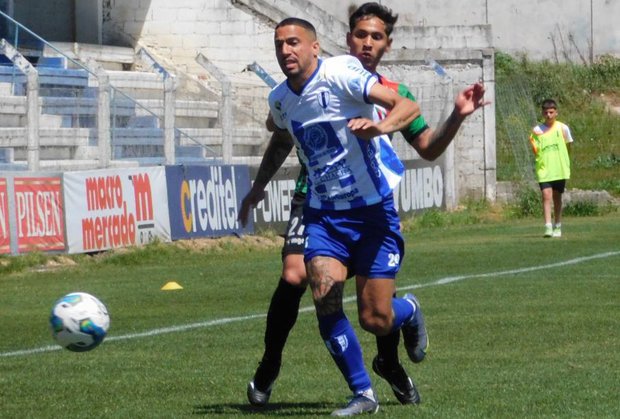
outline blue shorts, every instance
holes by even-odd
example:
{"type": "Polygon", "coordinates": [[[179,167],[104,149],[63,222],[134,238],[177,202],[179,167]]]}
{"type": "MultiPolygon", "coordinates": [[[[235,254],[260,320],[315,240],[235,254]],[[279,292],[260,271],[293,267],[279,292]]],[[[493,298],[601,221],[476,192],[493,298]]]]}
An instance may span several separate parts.
{"type": "Polygon", "coordinates": [[[380,203],[372,206],[345,210],[320,210],[304,207],[304,222],[306,226],[306,245],[304,256],[306,262],[317,256],[328,256],[337,259],[347,266],[350,274],[365,276],[369,278],[395,278],[404,256],[404,241],[400,231],[400,222],[398,214],[394,207],[393,197],[391,196],[380,203]]]}

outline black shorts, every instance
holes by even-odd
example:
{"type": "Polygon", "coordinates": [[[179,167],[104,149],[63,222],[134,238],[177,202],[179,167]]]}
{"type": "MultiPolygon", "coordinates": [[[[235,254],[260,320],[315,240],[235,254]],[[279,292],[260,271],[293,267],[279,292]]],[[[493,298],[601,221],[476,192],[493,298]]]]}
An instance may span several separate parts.
{"type": "Polygon", "coordinates": [[[539,183],[539,186],[541,190],[548,188],[552,188],[553,191],[556,191],[560,193],[564,193],[565,189],[566,182],[565,178],[560,180],[553,181],[547,182],[543,182],[539,183]]]}
{"type": "Polygon", "coordinates": [[[295,195],[292,200],[290,218],[284,236],[284,244],[282,250],[282,258],[291,254],[296,254],[303,255],[305,246],[305,238],[304,234],[305,226],[303,222],[303,209],[305,200],[305,196],[301,195],[295,195]]]}

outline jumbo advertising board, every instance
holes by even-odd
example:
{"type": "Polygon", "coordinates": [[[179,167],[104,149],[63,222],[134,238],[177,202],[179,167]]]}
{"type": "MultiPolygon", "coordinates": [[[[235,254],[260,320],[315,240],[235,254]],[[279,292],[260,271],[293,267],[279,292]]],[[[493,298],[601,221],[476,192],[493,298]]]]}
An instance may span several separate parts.
{"type": "Polygon", "coordinates": [[[404,162],[405,167],[405,171],[401,180],[394,191],[394,199],[397,211],[401,217],[433,208],[440,208],[445,209],[446,206],[445,175],[443,167],[440,163],[423,160],[410,160],[404,162]]]}
{"type": "Polygon", "coordinates": [[[157,238],[162,241],[171,241],[165,174],[164,167],[134,168],[69,172],[64,175],[64,189],[67,241],[68,253],[86,253],[121,247],[146,244],[157,238]]]}
{"type": "MultiPolygon", "coordinates": [[[[432,208],[445,208],[446,204],[445,199],[446,193],[445,189],[443,159],[432,162],[424,160],[412,160],[404,161],[405,171],[401,180],[394,192],[396,207],[401,217],[406,216],[432,208]]],[[[299,167],[287,167],[279,170],[266,187],[264,200],[257,205],[253,212],[253,221],[256,229],[274,229],[279,232],[283,232],[290,217],[291,203],[293,197],[297,176],[299,172],[299,167]]],[[[252,167],[250,173],[253,179],[257,171],[258,167],[252,167]]]]}
{"type": "Polygon", "coordinates": [[[244,229],[237,220],[241,200],[247,193],[250,187],[249,170],[247,166],[235,165],[215,165],[211,166],[166,166],[166,173],[171,234],[173,240],[202,237],[215,237],[233,234],[253,233],[253,222],[251,216],[248,224],[244,229]]]}

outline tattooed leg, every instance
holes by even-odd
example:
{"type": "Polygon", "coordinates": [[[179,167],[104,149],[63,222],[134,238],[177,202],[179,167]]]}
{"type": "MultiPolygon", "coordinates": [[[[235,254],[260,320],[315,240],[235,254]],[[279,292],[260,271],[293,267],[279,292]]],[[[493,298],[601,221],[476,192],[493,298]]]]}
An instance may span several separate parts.
{"type": "Polygon", "coordinates": [[[307,265],[307,269],[313,294],[320,333],[323,340],[332,357],[354,394],[359,394],[371,388],[370,378],[364,366],[362,350],[354,330],[343,310],[342,303],[344,284],[347,274],[346,267],[336,259],[325,257],[315,257],[307,265]]]}

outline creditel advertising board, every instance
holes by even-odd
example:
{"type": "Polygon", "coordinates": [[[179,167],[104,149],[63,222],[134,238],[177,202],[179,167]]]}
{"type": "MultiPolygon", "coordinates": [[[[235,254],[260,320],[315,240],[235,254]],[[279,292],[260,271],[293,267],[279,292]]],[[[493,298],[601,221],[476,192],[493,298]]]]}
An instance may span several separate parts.
{"type": "Polygon", "coordinates": [[[234,234],[253,233],[253,222],[251,215],[247,226],[243,228],[237,220],[238,213],[241,201],[249,190],[250,184],[248,167],[239,165],[215,165],[211,166],[166,166],[166,173],[170,219],[171,235],[173,240],[201,237],[216,237],[234,234]]]}
{"type": "Polygon", "coordinates": [[[86,253],[121,247],[146,244],[157,238],[162,241],[171,241],[170,233],[165,172],[163,167],[135,168],[70,172],[64,174],[64,192],[66,209],[68,253],[86,253]]]}

